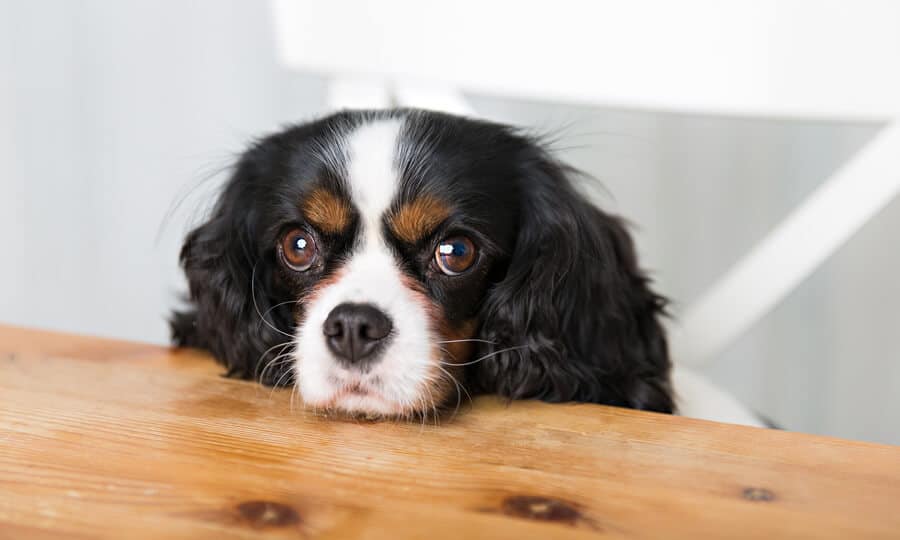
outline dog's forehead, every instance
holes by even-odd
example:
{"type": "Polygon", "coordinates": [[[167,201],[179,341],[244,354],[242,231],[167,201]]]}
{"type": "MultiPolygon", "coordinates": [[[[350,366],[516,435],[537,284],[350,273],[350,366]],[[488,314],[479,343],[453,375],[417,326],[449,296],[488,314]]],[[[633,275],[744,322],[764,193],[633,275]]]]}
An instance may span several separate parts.
{"type": "Polygon", "coordinates": [[[522,149],[522,140],[516,138],[503,126],[457,118],[424,111],[399,111],[381,112],[364,111],[339,114],[324,120],[310,139],[305,139],[303,157],[316,163],[315,175],[308,175],[298,196],[304,217],[315,227],[329,234],[387,234],[392,242],[414,245],[429,237],[450,218],[455,223],[467,223],[503,237],[510,236],[503,227],[514,222],[519,200],[519,187],[516,156],[522,149]]]}
{"type": "Polygon", "coordinates": [[[302,210],[307,221],[326,233],[337,234],[349,230],[355,215],[359,218],[362,233],[369,239],[381,234],[386,224],[392,236],[402,242],[414,244],[428,235],[450,216],[452,208],[449,197],[434,190],[434,182],[427,179],[429,154],[420,134],[406,116],[364,118],[356,125],[329,142],[328,156],[332,164],[336,163],[334,156],[340,156],[340,163],[329,167],[339,181],[323,181],[316,184],[303,195],[302,210]]]}
{"type": "Polygon", "coordinates": [[[380,233],[382,221],[400,190],[400,178],[396,164],[396,159],[403,123],[401,119],[391,118],[363,123],[347,135],[346,146],[347,163],[346,168],[346,180],[351,201],[359,213],[365,234],[370,235],[380,233]]]}

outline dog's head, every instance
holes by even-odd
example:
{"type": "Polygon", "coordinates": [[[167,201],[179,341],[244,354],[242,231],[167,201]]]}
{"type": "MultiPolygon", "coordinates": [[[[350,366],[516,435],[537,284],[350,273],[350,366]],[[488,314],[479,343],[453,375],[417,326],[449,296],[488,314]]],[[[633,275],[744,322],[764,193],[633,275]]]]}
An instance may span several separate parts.
{"type": "Polygon", "coordinates": [[[209,349],[234,375],[258,378],[269,384],[296,384],[304,401],[311,406],[372,415],[401,416],[430,412],[473,392],[494,392],[514,398],[588,401],[661,411],[673,410],[665,338],[658,319],[664,306],[639,269],[630,239],[620,220],[593,207],[574,190],[563,167],[532,139],[502,125],[422,111],[343,112],[263,138],[243,154],[208,221],[189,234],[181,255],[190,286],[192,310],[175,314],[172,323],[176,343],[209,349]]]}

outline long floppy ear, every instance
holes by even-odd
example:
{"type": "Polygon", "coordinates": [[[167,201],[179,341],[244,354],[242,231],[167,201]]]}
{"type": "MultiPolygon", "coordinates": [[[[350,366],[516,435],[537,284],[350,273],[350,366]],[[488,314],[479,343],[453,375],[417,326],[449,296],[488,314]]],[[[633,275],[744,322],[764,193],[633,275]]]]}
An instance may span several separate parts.
{"type": "Polygon", "coordinates": [[[173,344],[205,349],[227,368],[227,377],[258,378],[265,384],[288,383],[290,376],[283,369],[265,369],[266,365],[284,351],[279,345],[289,343],[293,325],[289,308],[277,305],[282,301],[276,296],[273,267],[265,251],[260,251],[256,241],[257,217],[248,202],[252,200],[251,186],[255,171],[254,164],[245,155],[219,198],[211,216],[206,222],[189,233],[181,250],[180,260],[188,281],[190,310],[173,312],[170,322],[173,344]],[[276,380],[282,375],[287,375],[280,381],[276,380]]]}
{"type": "Polygon", "coordinates": [[[469,379],[477,389],[515,398],[535,398],[553,402],[568,401],[592,402],[671,413],[674,407],[669,378],[670,365],[665,335],[659,320],[667,302],[650,289],[648,279],[639,269],[632,241],[621,220],[597,209],[576,192],[566,175],[570,172],[540,150],[525,165],[522,177],[525,184],[518,239],[505,276],[490,290],[483,307],[480,354],[470,368],[469,379]]]}

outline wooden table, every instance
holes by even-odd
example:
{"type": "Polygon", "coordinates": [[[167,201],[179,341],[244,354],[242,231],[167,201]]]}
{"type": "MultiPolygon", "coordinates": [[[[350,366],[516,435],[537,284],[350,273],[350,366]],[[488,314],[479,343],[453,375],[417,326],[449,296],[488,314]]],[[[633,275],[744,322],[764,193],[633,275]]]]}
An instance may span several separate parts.
{"type": "Polygon", "coordinates": [[[509,406],[494,399],[480,399],[440,425],[390,422],[362,423],[325,418],[291,405],[291,392],[220,378],[220,368],[202,354],[153,346],[0,326],[0,538],[256,538],[262,536],[293,538],[577,538],[600,537],[644,538],[719,537],[900,538],[900,448],[821,437],[727,425],[598,406],[518,402],[509,406]]]}

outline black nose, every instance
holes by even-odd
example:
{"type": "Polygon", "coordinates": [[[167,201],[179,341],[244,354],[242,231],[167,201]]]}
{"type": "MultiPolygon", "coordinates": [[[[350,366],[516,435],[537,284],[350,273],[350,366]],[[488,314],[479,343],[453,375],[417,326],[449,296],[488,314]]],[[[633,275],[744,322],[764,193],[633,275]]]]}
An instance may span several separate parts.
{"type": "Polygon", "coordinates": [[[334,308],[328,316],[323,326],[326,342],[329,348],[341,364],[347,367],[355,366],[364,369],[376,358],[392,329],[392,323],[388,316],[371,304],[343,303],[334,308]]]}

